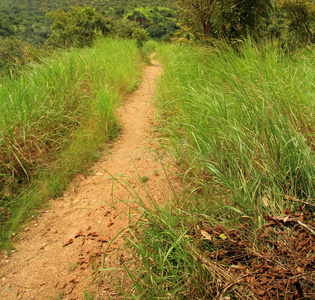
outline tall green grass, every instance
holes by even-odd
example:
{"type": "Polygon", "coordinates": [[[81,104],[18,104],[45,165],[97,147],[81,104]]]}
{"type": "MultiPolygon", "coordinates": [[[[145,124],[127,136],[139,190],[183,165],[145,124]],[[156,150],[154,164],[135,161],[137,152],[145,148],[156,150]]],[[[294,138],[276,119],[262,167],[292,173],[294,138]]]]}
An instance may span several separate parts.
{"type": "Polygon", "coordinates": [[[195,176],[206,177],[206,181],[199,180],[211,194],[223,194],[238,214],[254,217],[257,221],[263,209],[270,208],[275,211],[280,211],[289,204],[287,198],[308,199],[315,199],[315,159],[314,152],[315,108],[314,95],[315,63],[313,48],[288,57],[281,49],[270,45],[259,47],[247,41],[236,50],[229,46],[223,45],[211,51],[205,49],[176,46],[168,49],[166,70],[160,86],[159,102],[164,112],[166,125],[171,134],[174,147],[178,158],[189,172],[195,172],[195,176]]]}
{"type": "Polygon", "coordinates": [[[104,146],[106,141],[117,134],[119,126],[113,112],[119,103],[120,97],[134,90],[139,82],[141,73],[141,57],[134,42],[108,39],[100,39],[94,47],[81,50],[74,49],[68,52],[60,52],[59,57],[44,59],[41,64],[34,64],[31,70],[13,78],[3,78],[0,87],[0,186],[1,226],[0,247],[4,247],[10,240],[10,235],[23,220],[28,217],[49,198],[59,195],[73,176],[78,172],[82,171],[96,158],[97,154],[104,146]]]}
{"type": "MultiPolygon", "coordinates": [[[[258,253],[261,246],[266,252],[272,244],[256,245],[255,238],[264,224],[263,215],[280,215],[285,207],[297,211],[301,201],[314,204],[315,192],[315,120],[314,116],[315,110],[315,49],[306,49],[289,56],[283,50],[271,45],[258,46],[247,41],[235,47],[223,44],[211,49],[190,46],[172,45],[163,45],[157,48],[158,56],[165,66],[164,74],[159,84],[157,101],[161,114],[162,129],[176,160],[186,188],[174,203],[162,208],[143,207],[143,218],[130,241],[140,262],[138,272],[130,272],[135,291],[130,299],[222,299],[226,297],[233,299],[253,299],[250,286],[240,291],[237,284],[238,277],[228,271],[229,267],[209,259],[209,254],[220,250],[213,239],[202,233],[202,229],[219,223],[231,229],[238,228],[247,235],[240,237],[253,247],[247,251],[258,253]]],[[[312,205],[304,208],[312,210],[312,205]]]]}

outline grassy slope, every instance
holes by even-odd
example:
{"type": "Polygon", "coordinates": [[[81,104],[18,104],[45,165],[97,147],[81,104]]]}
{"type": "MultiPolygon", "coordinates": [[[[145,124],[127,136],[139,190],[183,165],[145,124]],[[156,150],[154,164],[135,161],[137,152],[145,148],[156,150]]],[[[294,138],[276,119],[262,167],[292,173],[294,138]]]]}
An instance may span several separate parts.
{"type": "MultiPolygon", "coordinates": [[[[289,208],[297,214],[301,201],[314,203],[315,193],[315,157],[314,149],[315,114],[314,93],[315,69],[314,48],[288,57],[282,50],[269,45],[258,48],[247,41],[238,53],[226,44],[211,50],[179,45],[162,46],[158,52],[165,65],[165,73],[160,83],[158,101],[162,112],[161,116],[167,138],[173,150],[187,188],[170,207],[155,210],[144,208],[145,220],[142,224],[142,235],[135,235],[131,242],[137,254],[141,259],[140,274],[132,276],[136,292],[133,299],[217,299],[221,296],[229,296],[235,299],[251,297],[252,292],[265,294],[263,290],[252,288],[259,280],[254,281],[250,291],[248,284],[237,286],[230,268],[231,263],[224,262],[224,256],[235,264],[240,264],[234,268],[250,269],[254,262],[258,265],[257,257],[265,258],[266,252],[286,249],[291,243],[290,254],[274,254],[265,263],[271,265],[270,269],[255,269],[259,273],[270,273],[280,274],[296,268],[295,262],[303,252],[296,256],[293,239],[313,240],[310,234],[294,227],[289,231],[280,224],[271,226],[270,233],[262,226],[267,223],[263,216],[283,216],[283,208],[289,208]],[[239,253],[233,245],[245,246],[238,262],[234,262],[239,253]],[[280,231],[285,238],[280,238],[276,231],[280,231]],[[289,262],[288,257],[297,257],[289,262]],[[236,244],[232,243],[236,236],[236,244]]],[[[291,299],[297,291],[288,279],[272,277],[278,284],[267,289],[276,291],[273,297],[281,299],[282,291],[291,299]],[[281,287],[288,288],[284,292],[281,287]]],[[[313,292],[310,282],[314,282],[314,277],[310,276],[302,287],[305,294],[313,292]]],[[[312,259],[315,250],[311,247],[303,253],[304,257],[312,259]]],[[[312,206],[305,205],[305,214],[312,211],[312,206]]],[[[305,271],[314,268],[306,263],[305,271]]],[[[285,273],[284,278],[294,275],[285,273]]]]}
{"type": "Polygon", "coordinates": [[[12,235],[22,221],[30,217],[33,212],[50,198],[58,196],[76,173],[84,171],[91,163],[110,138],[116,135],[119,129],[113,112],[119,102],[119,98],[135,89],[140,79],[140,56],[134,41],[103,39],[98,41],[94,47],[81,50],[73,50],[69,52],[61,52],[58,58],[44,60],[41,64],[34,65],[32,70],[16,78],[4,78],[0,87],[0,171],[0,185],[1,227],[0,248],[7,247],[12,235]]]}

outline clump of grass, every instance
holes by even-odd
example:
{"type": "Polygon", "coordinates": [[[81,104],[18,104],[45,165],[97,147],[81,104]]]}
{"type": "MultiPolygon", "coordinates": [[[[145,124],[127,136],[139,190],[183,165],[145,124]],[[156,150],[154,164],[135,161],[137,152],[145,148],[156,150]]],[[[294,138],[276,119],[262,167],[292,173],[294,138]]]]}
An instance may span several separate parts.
{"type": "Polygon", "coordinates": [[[168,58],[166,71],[161,83],[159,100],[164,116],[166,128],[169,132],[178,159],[184,167],[207,179],[204,184],[211,193],[224,194],[233,211],[240,215],[252,216],[257,222],[263,210],[281,211],[288,204],[287,197],[306,200],[315,198],[314,139],[315,123],[314,119],[315,107],[312,100],[315,90],[313,82],[315,75],[313,49],[289,57],[280,49],[268,45],[259,47],[246,41],[236,52],[230,45],[211,50],[174,46],[168,58]]]}
{"type": "MultiPolygon", "coordinates": [[[[243,245],[249,245],[244,252],[242,263],[250,265],[248,257],[253,254],[263,257],[274,244],[262,235],[265,215],[278,216],[287,208],[296,213],[302,202],[305,210],[313,211],[315,194],[315,141],[314,137],[315,123],[314,119],[315,69],[314,49],[308,49],[290,56],[272,44],[258,46],[248,41],[234,47],[225,44],[212,49],[177,45],[157,46],[158,57],[165,63],[165,71],[159,85],[158,100],[164,132],[170,144],[187,188],[177,200],[166,208],[144,207],[143,218],[130,240],[139,264],[139,272],[129,272],[136,292],[128,298],[155,299],[220,299],[224,297],[236,299],[251,299],[256,296],[246,280],[241,285],[239,280],[245,273],[235,277],[229,270],[230,265],[212,257],[221,250],[208,233],[222,226],[225,231],[219,237],[221,243],[231,243],[227,233],[238,233],[243,245]]],[[[313,282],[312,275],[308,275],[309,282],[313,282]]]]}
{"type": "Polygon", "coordinates": [[[144,177],[141,177],[141,181],[144,183],[148,181],[150,179],[146,176],[142,176],[144,177]]]}
{"type": "Polygon", "coordinates": [[[140,80],[141,70],[141,57],[134,42],[108,39],[100,39],[94,47],[81,50],[75,49],[65,52],[60,52],[58,58],[44,59],[41,64],[33,65],[31,71],[26,71],[19,76],[3,78],[0,87],[0,100],[2,104],[0,108],[0,204],[1,208],[0,223],[0,247],[7,247],[10,242],[11,232],[15,230],[23,220],[27,219],[33,212],[50,198],[59,196],[74,175],[85,170],[97,156],[107,141],[120,131],[114,115],[114,110],[119,104],[120,98],[134,90],[140,80]]]}

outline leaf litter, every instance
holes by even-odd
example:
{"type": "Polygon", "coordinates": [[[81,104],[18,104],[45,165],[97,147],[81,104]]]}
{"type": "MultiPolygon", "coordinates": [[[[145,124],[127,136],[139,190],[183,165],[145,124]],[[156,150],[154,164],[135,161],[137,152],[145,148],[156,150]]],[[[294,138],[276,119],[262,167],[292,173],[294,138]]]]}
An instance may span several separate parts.
{"type": "Polygon", "coordinates": [[[227,295],[232,296],[236,299],[240,294],[245,295],[252,294],[248,299],[283,299],[287,300],[300,299],[315,299],[315,240],[314,231],[315,227],[314,214],[300,207],[299,213],[294,213],[288,209],[283,212],[283,216],[263,215],[266,224],[252,235],[245,223],[240,228],[234,229],[227,228],[218,223],[214,226],[207,222],[200,222],[195,230],[191,234],[200,241],[197,252],[203,255],[198,254],[198,258],[207,261],[215,261],[215,265],[230,275],[225,277],[225,283],[219,291],[220,297],[227,295]]]}

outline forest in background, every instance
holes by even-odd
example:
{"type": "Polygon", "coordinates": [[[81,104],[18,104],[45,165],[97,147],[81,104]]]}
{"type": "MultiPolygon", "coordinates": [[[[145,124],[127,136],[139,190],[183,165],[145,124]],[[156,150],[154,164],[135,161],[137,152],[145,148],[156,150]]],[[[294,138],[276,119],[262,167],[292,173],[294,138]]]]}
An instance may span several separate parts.
{"type": "Polygon", "coordinates": [[[53,49],[62,48],[91,46],[98,35],[132,39],[136,39],[140,47],[148,38],[160,41],[170,41],[174,38],[186,43],[202,43],[206,46],[217,40],[232,42],[249,36],[256,42],[272,41],[291,51],[315,42],[315,2],[307,0],[185,0],[174,1],[136,0],[132,1],[104,0],[62,0],[50,1],[28,0],[3,0],[0,5],[0,72],[14,73],[19,68],[46,55],[50,55],[53,49]]]}
{"type": "MultiPolygon", "coordinates": [[[[43,44],[51,33],[52,33],[51,26],[53,22],[45,16],[47,13],[61,9],[67,12],[71,7],[78,6],[88,6],[94,8],[105,17],[115,20],[123,18],[128,13],[138,7],[164,7],[172,11],[171,15],[174,17],[176,13],[176,8],[175,1],[137,0],[132,1],[104,0],[59,0],[51,1],[29,0],[3,0],[0,4],[0,37],[13,37],[33,45],[43,44]]],[[[156,26],[161,22],[153,24],[156,26]]]]}

